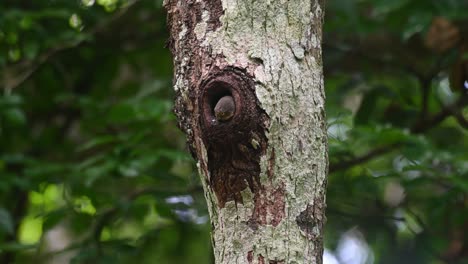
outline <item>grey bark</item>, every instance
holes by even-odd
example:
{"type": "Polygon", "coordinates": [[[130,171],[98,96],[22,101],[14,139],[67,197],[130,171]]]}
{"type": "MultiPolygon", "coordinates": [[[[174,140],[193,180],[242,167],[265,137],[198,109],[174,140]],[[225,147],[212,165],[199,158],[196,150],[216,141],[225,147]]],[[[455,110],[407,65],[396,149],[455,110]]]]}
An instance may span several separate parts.
{"type": "Polygon", "coordinates": [[[175,110],[181,128],[187,135],[189,146],[198,166],[208,205],[212,226],[212,240],[216,263],[322,263],[323,246],[322,237],[324,220],[326,177],[328,168],[326,124],[324,110],[324,96],[321,47],[324,2],[318,0],[170,0],[165,2],[171,36],[169,44],[174,56],[174,87],[177,95],[175,110]],[[235,115],[226,122],[212,119],[213,108],[219,98],[226,95],[233,96],[235,103],[235,115]]]}

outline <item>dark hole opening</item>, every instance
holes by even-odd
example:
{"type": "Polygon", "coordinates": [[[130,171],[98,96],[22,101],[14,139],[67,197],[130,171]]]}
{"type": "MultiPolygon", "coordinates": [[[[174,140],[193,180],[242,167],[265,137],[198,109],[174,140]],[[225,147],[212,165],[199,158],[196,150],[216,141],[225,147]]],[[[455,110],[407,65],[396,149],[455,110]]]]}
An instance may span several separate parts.
{"type": "Polygon", "coordinates": [[[213,118],[215,114],[214,109],[216,105],[221,98],[225,96],[232,96],[231,87],[225,83],[221,83],[217,82],[218,83],[213,83],[210,87],[207,92],[207,102],[209,105],[210,113],[213,118]]]}

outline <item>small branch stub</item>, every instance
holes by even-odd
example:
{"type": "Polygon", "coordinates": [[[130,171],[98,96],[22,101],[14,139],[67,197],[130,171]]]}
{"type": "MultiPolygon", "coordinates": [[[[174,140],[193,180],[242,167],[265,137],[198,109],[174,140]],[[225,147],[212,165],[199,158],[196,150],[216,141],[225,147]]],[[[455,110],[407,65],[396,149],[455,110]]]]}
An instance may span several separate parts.
{"type": "Polygon", "coordinates": [[[267,140],[265,136],[266,127],[268,123],[268,117],[259,106],[255,93],[253,78],[244,71],[236,68],[229,67],[222,70],[214,71],[201,83],[199,89],[200,93],[199,104],[201,116],[201,130],[203,142],[206,147],[208,155],[208,168],[211,176],[209,184],[216,194],[220,207],[224,207],[226,202],[231,201],[242,203],[241,192],[248,186],[252,192],[256,192],[260,186],[259,176],[260,172],[260,157],[265,153],[267,146],[267,140]],[[255,148],[251,145],[252,140],[259,143],[255,148]]]}

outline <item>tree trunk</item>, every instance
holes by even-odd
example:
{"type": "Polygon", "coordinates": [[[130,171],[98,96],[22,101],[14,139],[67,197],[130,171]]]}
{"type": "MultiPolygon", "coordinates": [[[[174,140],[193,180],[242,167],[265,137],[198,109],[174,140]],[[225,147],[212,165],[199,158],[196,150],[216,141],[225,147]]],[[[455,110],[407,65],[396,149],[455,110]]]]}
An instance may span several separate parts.
{"type": "Polygon", "coordinates": [[[323,0],[169,0],[164,2],[168,13],[168,23],[171,36],[169,44],[174,56],[174,87],[176,91],[175,111],[181,128],[187,135],[191,153],[197,160],[212,223],[212,240],[216,263],[220,264],[247,263],[322,263],[322,232],[324,220],[326,177],[328,168],[326,123],[324,109],[324,97],[321,49],[323,10],[323,0]]]}

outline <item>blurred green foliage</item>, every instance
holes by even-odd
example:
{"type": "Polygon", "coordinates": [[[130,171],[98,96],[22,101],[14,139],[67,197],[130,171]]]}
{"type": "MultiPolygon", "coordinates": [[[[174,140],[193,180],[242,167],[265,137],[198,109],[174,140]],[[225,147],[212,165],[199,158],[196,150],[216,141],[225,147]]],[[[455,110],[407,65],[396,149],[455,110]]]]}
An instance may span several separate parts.
{"type": "MultiPolygon", "coordinates": [[[[0,4],[0,71],[2,79],[0,101],[0,263],[87,263],[212,263],[212,256],[205,202],[194,164],[185,147],[185,138],[178,130],[172,113],[173,93],[171,88],[172,70],[171,54],[165,47],[167,36],[162,0],[53,0],[47,1],[3,0],[0,4]]],[[[329,129],[330,171],[327,199],[328,207],[325,246],[332,252],[336,249],[343,234],[356,228],[370,248],[375,263],[468,263],[468,114],[466,89],[450,79],[459,64],[463,65],[463,43],[468,41],[468,3],[463,0],[393,0],[328,0],[327,4],[323,48],[329,129]],[[443,17],[458,32],[453,45],[441,52],[427,46],[427,39],[435,17],[443,17]]]]}
{"type": "Polygon", "coordinates": [[[468,66],[460,76],[462,82],[452,80],[451,75],[460,70],[458,64],[468,65],[468,61],[463,59],[463,46],[468,43],[468,1],[434,1],[398,0],[351,1],[329,0],[326,14],[323,47],[329,128],[330,170],[327,198],[328,212],[326,247],[334,250],[342,233],[356,227],[371,249],[375,263],[468,263],[468,128],[467,87],[460,85],[468,79],[468,66]],[[429,33],[441,24],[444,29],[436,34],[429,33]]]}
{"type": "Polygon", "coordinates": [[[55,255],[59,264],[61,255],[72,254],[72,263],[124,263],[139,259],[138,263],[186,263],[195,258],[208,264],[211,258],[209,230],[206,220],[198,224],[207,214],[192,160],[185,150],[185,139],[176,126],[172,110],[171,68],[172,60],[168,50],[164,47],[167,36],[161,1],[15,1],[0,3],[0,62],[4,79],[0,105],[0,263],[28,263],[39,260],[49,264],[55,255]],[[183,198],[168,204],[166,198],[191,195],[195,200],[183,203],[183,198]],[[53,230],[65,230],[59,235],[52,236],[53,230]]]}

